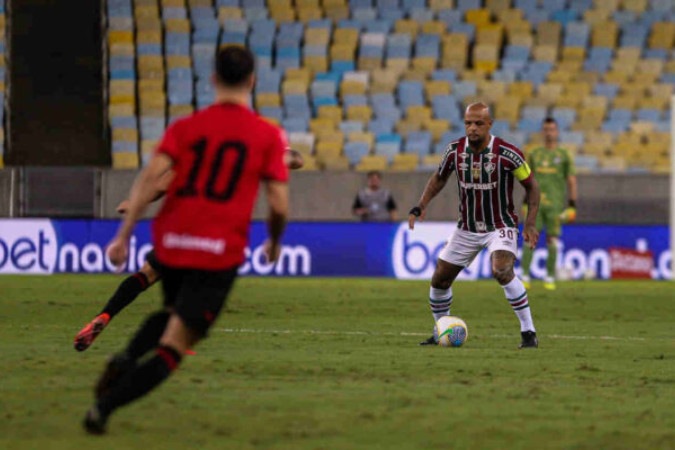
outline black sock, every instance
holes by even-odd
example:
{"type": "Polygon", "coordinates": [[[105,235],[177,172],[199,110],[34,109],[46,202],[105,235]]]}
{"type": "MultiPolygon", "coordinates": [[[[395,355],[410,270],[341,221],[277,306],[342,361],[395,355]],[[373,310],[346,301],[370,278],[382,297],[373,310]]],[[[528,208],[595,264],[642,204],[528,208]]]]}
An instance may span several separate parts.
{"type": "Polygon", "coordinates": [[[119,286],[113,295],[108,301],[101,313],[107,313],[112,318],[137,298],[138,295],[149,287],[149,281],[146,275],[142,272],[138,272],[133,275],[126,278],[119,286]]]}
{"type": "Polygon", "coordinates": [[[169,377],[172,372],[177,368],[181,360],[181,356],[179,352],[172,348],[167,346],[160,346],[156,348],[156,355],[137,367],[123,378],[116,387],[114,387],[110,393],[97,402],[97,408],[105,417],[117,408],[127,404],[145,395],[158,386],[169,377]]]}
{"type": "Polygon", "coordinates": [[[134,360],[138,359],[150,350],[157,346],[169,319],[170,315],[167,311],[160,311],[150,315],[136,333],[129,343],[125,352],[128,356],[134,360]]]}

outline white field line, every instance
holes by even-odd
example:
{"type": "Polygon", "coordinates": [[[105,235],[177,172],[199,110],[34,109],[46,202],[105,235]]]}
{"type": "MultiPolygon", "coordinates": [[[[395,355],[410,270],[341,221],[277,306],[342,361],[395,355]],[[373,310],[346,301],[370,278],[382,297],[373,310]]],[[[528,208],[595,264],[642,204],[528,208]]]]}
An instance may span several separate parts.
{"type": "MultiPolygon", "coordinates": [[[[356,336],[410,336],[427,337],[430,333],[414,332],[378,332],[356,331],[320,330],[302,330],[280,329],[263,329],[241,328],[217,328],[218,332],[234,334],[293,334],[316,335],[333,335],[356,336]]],[[[639,337],[601,336],[563,335],[553,334],[551,335],[540,335],[540,337],[549,339],[572,340],[597,340],[620,341],[645,341],[649,339],[639,337]]],[[[479,337],[495,339],[511,338],[515,335],[497,334],[483,335],[479,337]]]]}

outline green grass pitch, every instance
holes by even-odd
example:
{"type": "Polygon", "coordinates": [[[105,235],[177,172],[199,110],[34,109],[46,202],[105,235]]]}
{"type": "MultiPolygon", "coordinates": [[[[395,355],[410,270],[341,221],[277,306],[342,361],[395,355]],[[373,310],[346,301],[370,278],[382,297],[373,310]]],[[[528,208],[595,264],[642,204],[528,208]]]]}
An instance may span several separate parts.
{"type": "Polygon", "coordinates": [[[675,449],[675,288],[668,282],[568,282],[551,294],[535,284],[529,296],[540,339],[540,349],[519,351],[519,325],[496,282],[457,283],[453,313],[467,321],[470,337],[463,348],[418,347],[417,343],[429,334],[432,324],[427,304],[428,283],[377,279],[240,279],[209,339],[197,347],[197,356],[188,356],[171,379],[145,399],[118,411],[111,419],[106,437],[88,437],[81,429],[81,418],[92,401],[92,386],[108,354],[122,347],[145,315],[159,306],[159,288],[152,288],[116,318],[88,351],[79,354],[72,349],[72,337],[98,311],[122,277],[91,276],[0,277],[0,449],[15,449],[435,449],[675,449]]]}

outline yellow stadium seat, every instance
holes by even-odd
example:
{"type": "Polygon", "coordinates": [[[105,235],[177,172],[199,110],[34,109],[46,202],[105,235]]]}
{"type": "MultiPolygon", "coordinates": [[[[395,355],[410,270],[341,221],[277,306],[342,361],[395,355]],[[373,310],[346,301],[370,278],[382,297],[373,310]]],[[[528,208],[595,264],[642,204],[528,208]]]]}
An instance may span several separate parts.
{"type": "Polygon", "coordinates": [[[238,7],[219,7],[218,10],[218,19],[221,24],[224,20],[233,19],[239,19],[243,18],[242,10],[238,7]]]}
{"type": "Polygon", "coordinates": [[[465,16],[465,22],[473,25],[479,27],[490,23],[490,12],[486,9],[472,9],[466,11],[465,16]]]}
{"type": "Polygon", "coordinates": [[[406,110],[406,119],[410,122],[422,125],[432,119],[432,111],[430,107],[424,106],[409,106],[406,110]]]}
{"type": "Polygon", "coordinates": [[[585,57],[585,48],[581,47],[564,47],[562,53],[562,59],[570,61],[583,61],[585,57]]]}
{"type": "Polygon", "coordinates": [[[530,31],[525,32],[517,32],[509,33],[508,38],[510,45],[525,47],[532,48],[534,44],[534,38],[530,31]]]}
{"type": "Polygon", "coordinates": [[[321,129],[316,132],[318,142],[331,142],[338,143],[341,148],[344,143],[344,134],[340,131],[333,130],[327,129],[321,129]]]}
{"type": "Polygon", "coordinates": [[[630,131],[637,134],[642,135],[646,135],[651,133],[654,131],[655,125],[653,122],[639,121],[635,121],[630,124],[630,131]]]}
{"type": "Polygon", "coordinates": [[[281,107],[281,100],[279,94],[275,93],[258,93],[255,97],[255,102],[256,108],[269,107],[281,107]]]}
{"type": "Polygon", "coordinates": [[[394,32],[399,33],[406,33],[416,37],[417,33],[418,33],[420,24],[416,21],[412,20],[400,19],[395,22],[394,27],[394,32]]]}
{"type": "Polygon", "coordinates": [[[348,44],[333,44],[330,49],[330,54],[331,60],[336,61],[354,61],[355,55],[355,49],[352,45],[348,44]]]}
{"type": "Polygon", "coordinates": [[[142,140],[141,143],[141,155],[152,155],[155,151],[158,144],[158,141],[154,140],[142,140]]]}
{"type": "Polygon", "coordinates": [[[519,81],[508,84],[508,93],[513,96],[518,97],[522,99],[532,97],[534,90],[532,82],[526,81],[519,81]]]}
{"type": "Polygon", "coordinates": [[[212,0],[188,0],[188,5],[189,3],[190,8],[205,7],[213,7],[213,3],[212,0]]]}
{"type": "Polygon", "coordinates": [[[297,170],[303,171],[315,171],[319,170],[319,167],[314,156],[306,154],[304,154],[303,157],[304,164],[302,165],[304,166],[297,170]]]}
{"type": "Polygon", "coordinates": [[[327,158],[336,158],[342,154],[342,145],[338,142],[334,142],[322,141],[317,144],[315,150],[315,156],[319,162],[327,158]]]}
{"type": "Polygon", "coordinates": [[[112,130],[112,141],[129,142],[138,142],[138,130],[135,128],[116,128],[112,130]]]}
{"type": "Polygon", "coordinates": [[[159,17],[159,11],[158,6],[156,3],[152,5],[135,6],[134,11],[134,16],[136,19],[151,18],[159,17]]]}
{"type": "Polygon", "coordinates": [[[190,23],[188,19],[167,19],[165,22],[165,27],[167,32],[176,33],[191,33],[191,27],[190,23]]]}
{"type": "Polygon", "coordinates": [[[595,108],[600,108],[604,111],[608,110],[609,101],[608,97],[595,95],[591,95],[583,97],[582,102],[582,107],[594,109],[595,108]]]}
{"type": "Polygon", "coordinates": [[[192,66],[191,58],[189,56],[173,55],[168,55],[166,58],[167,69],[178,68],[191,68],[192,66]]]}
{"type": "Polygon", "coordinates": [[[162,33],[162,20],[158,17],[146,17],[137,19],[135,23],[137,32],[141,31],[148,32],[162,33]]]}
{"type": "Polygon", "coordinates": [[[523,21],[524,19],[522,10],[513,8],[507,8],[496,12],[496,16],[498,19],[498,21],[504,24],[508,27],[509,22],[510,23],[523,21]]]}
{"type": "Polygon", "coordinates": [[[139,159],[137,153],[131,152],[113,152],[112,155],[112,167],[115,169],[135,169],[139,167],[139,159]]]}
{"type": "Polygon", "coordinates": [[[133,43],[117,43],[109,45],[109,56],[135,56],[135,47],[133,43]]]}
{"type": "Polygon", "coordinates": [[[423,128],[430,132],[434,141],[434,142],[439,141],[443,134],[450,129],[450,122],[446,120],[440,119],[430,119],[423,124],[423,128]]]}
{"type": "Polygon", "coordinates": [[[559,83],[544,83],[540,84],[537,90],[537,97],[549,103],[554,103],[562,94],[563,89],[563,85],[559,83]]]}
{"type": "Polygon", "coordinates": [[[537,45],[549,45],[557,47],[560,43],[561,29],[560,23],[556,22],[540,22],[537,26],[537,45]]]}
{"type": "Polygon", "coordinates": [[[419,155],[412,153],[406,154],[395,154],[392,164],[389,168],[390,171],[399,171],[403,172],[412,171],[416,170],[419,164],[419,155]]]}
{"type": "Polygon", "coordinates": [[[547,77],[547,81],[554,83],[566,83],[570,82],[573,76],[573,73],[568,71],[554,70],[549,73],[547,77]]]}
{"type": "Polygon", "coordinates": [[[607,83],[621,84],[627,80],[629,76],[629,73],[618,71],[611,71],[603,74],[603,81],[607,83]]]}
{"type": "Polygon", "coordinates": [[[344,44],[349,45],[353,48],[355,48],[358,42],[359,36],[359,31],[355,29],[349,28],[337,28],[334,32],[333,37],[333,41],[337,44],[344,44]]]}
{"type": "Polygon", "coordinates": [[[487,72],[479,70],[466,70],[461,73],[461,81],[472,81],[479,82],[487,79],[487,72]]]}
{"type": "MultiPolygon", "coordinates": [[[[112,106],[112,104],[130,104],[135,105],[136,96],[134,91],[130,93],[118,94],[111,94],[109,98],[109,102],[112,106]]],[[[4,90],[4,85],[3,88],[4,90]]]]}
{"type": "Polygon", "coordinates": [[[565,85],[565,95],[573,95],[583,97],[588,97],[591,93],[592,87],[589,83],[577,82],[572,82],[565,85]]]}
{"type": "Polygon", "coordinates": [[[614,109],[627,109],[631,110],[635,109],[637,102],[637,98],[633,96],[620,95],[614,98],[613,105],[614,109]]]}
{"type": "Polygon", "coordinates": [[[422,33],[429,34],[433,34],[441,36],[445,34],[447,26],[444,22],[438,21],[427,21],[422,24],[422,33]]]}
{"type": "Polygon", "coordinates": [[[412,59],[412,68],[417,71],[424,73],[429,73],[436,69],[436,65],[437,61],[436,58],[430,57],[416,57],[412,59]]]}
{"type": "Polygon", "coordinates": [[[387,167],[387,160],[384,156],[378,155],[365,155],[361,160],[357,166],[355,167],[356,171],[362,172],[366,172],[375,170],[380,171],[385,171],[387,167]]]}
{"type": "Polygon", "coordinates": [[[624,10],[632,11],[637,13],[641,13],[645,11],[647,6],[647,0],[622,0],[622,6],[624,10]]]}
{"type": "Polygon", "coordinates": [[[161,4],[163,8],[170,7],[184,7],[187,5],[186,4],[185,0],[161,0],[161,4]]]}
{"type": "Polygon", "coordinates": [[[427,101],[431,102],[432,98],[439,95],[450,95],[451,91],[450,83],[448,81],[438,80],[431,81],[427,81],[424,87],[427,101]]]}
{"type": "Polygon", "coordinates": [[[648,44],[650,48],[659,48],[668,50],[672,49],[675,37],[675,23],[669,22],[658,22],[653,24],[648,44]]]}
{"type": "Polygon", "coordinates": [[[157,108],[164,108],[166,104],[166,96],[164,92],[139,92],[139,102],[142,107],[157,108]]]}
{"type": "Polygon", "coordinates": [[[270,18],[274,20],[277,24],[286,23],[291,23],[296,21],[296,13],[294,9],[283,8],[275,11],[270,11],[270,18]]]}
{"type": "Polygon", "coordinates": [[[612,12],[616,11],[619,7],[619,0],[593,0],[593,9],[600,10],[606,10],[612,12]]]}
{"type": "Polygon", "coordinates": [[[319,0],[294,0],[297,7],[310,7],[319,8],[319,0]]]}
{"type": "Polygon", "coordinates": [[[422,165],[429,168],[435,168],[439,166],[442,160],[444,155],[440,154],[433,154],[429,155],[425,155],[422,159],[422,165]]]}
{"type": "Polygon", "coordinates": [[[169,106],[169,117],[180,117],[190,115],[194,113],[194,107],[190,104],[191,105],[183,104],[174,104],[169,106]]]}
{"type": "Polygon", "coordinates": [[[593,26],[591,38],[591,45],[594,47],[598,47],[615,48],[618,39],[619,31],[618,25],[614,22],[601,22],[594,25],[593,26]]]}
{"type": "Polygon", "coordinates": [[[352,105],[347,108],[347,119],[350,120],[359,121],[366,124],[371,120],[373,114],[370,106],[366,105],[352,105]]]}
{"type": "Polygon", "coordinates": [[[535,60],[548,62],[555,63],[558,58],[558,47],[553,45],[538,45],[534,47],[533,54],[535,60]]]}
{"type": "Polygon", "coordinates": [[[385,61],[385,67],[394,70],[401,72],[407,70],[410,65],[410,60],[407,58],[387,58],[385,61]]]}
{"type": "Polygon", "coordinates": [[[490,25],[484,25],[477,29],[476,36],[476,43],[478,44],[493,45],[499,47],[502,45],[504,34],[504,27],[500,24],[494,24],[490,25]]]}
{"type": "Polygon", "coordinates": [[[406,81],[415,81],[421,83],[423,83],[427,81],[430,72],[429,69],[411,68],[402,73],[401,80],[406,81]]]}
{"type": "Polygon", "coordinates": [[[299,95],[306,94],[308,90],[308,84],[304,80],[294,79],[287,80],[283,81],[281,89],[283,94],[288,95],[299,95]]]}
{"type": "Polygon", "coordinates": [[[111,80],[109,86],[109,91],[111,95],[130,94],[134,95],[136,86],[134,80],[111,80]]]}
{"type": "Polygon", "coordinates": [[[485,4],[487,9],[493,14],[498,15],[504,11],[508,11],[511,6],[512,0],[486,0],[485,4]]]}
{"type": "MultiPolygon", "coordinates": [[[[585,143],[583,146],[583,153],[587,155],[598,156],[604,156],[608,151],[609,146],[602,143],[585,143]]],[[[591,135],[596,133],[588,133],[591,135]]]]}
{"type": "Polygon", "coordinates": [[[363,83],[355,80],[343,80],[340,85],[340,92],[341,96],[350,95],[365,95],[367,90],[367,86],[363,83]]]}
{"type": "Polygon", "coordinates": [[[648,90],[651,96],[655,97],[659,97],[669,99],[673,93],[673,84],[668,84],[662,83],[664,84],[654,84],[649,86],[648,90]]]}
{"type": "Polygon", "coordinates": [[[615,60],[624,60],[637,61],[640,59],[641,49],[634,47],[621,47],[616,50],[615,60]]]}
{"type": "Polygon", "coordinates": [[[635,73],[633,76],[633,81],[637,84],[647,85],[651,85],[656,84],[659,76],[660,75],[651,73],[635,73]]]}
{"type": "Polygon", "coordinates": [[[327,8],[341,7],[346,6],[346,0],[322,0],[321,2],[324,9],[327,8]]]}
{"type": "Polygon", "coordinates": [[[491,73],[495,71],[498,67],[498,61],[494,60],[496,61],[475,61],[474,64],[474,68],[478,71],[486,72],[487,73],[491,73]]]}
{"type": "Polygon", "coordinates": [[[613,156],[611,157],[605,157],[604,159],[600,160],[600,164],[603,169],[618,172],[623,172],[627,169],[627,165],[626,161],[623,157],[619,156],[613,156]]]}
{"type": "Polygon", "coordinates": [[[328,119],[335,123],[338,123],[342,121],[342,107],[335,105],[323,105],[318,108],[318,113],[317,117],[322,118],[328,119]]]}
{"type": "Polygon", "coordinates": [[[115,44],[133,44],[133,31],[108,31],[108,44],[111,46],[115,44]]]}
{"type": "Polygon", "coordinates": [[[454,7],[454,0],[429,0],[429,7],[432,11],[437,12],[438,12],[445,9],[453,9],[454,7]]]}
{"type": "Polygon", "coordinates": [[[375,140],[373,133],[369,132],[351,132],[348,136],[348,141],[353,142],[363,142],[367,144],[370,152],[374,144],[375,140]]]}
{"type": "Polygon", "coordinates": [[[324,8],[325,17],[331,20],[335,23],[339,23],[339,21],[344,20],[349,18],[350,12],[349,7],[345,5],[346,6],[332,6],[324,8]]]}
{"type": "Polygon", "coordinates": [[[381,67],[382,63],[382,59],[377,57],[360,57],[357,62],[357,66],[359,70],[365,70],[369,71],[381,67]]]}
{"type": "Polygon", "coordinates": [[[323,17],[323,13],[321,9],[317,7],[301,7],[297,9],[297,13],[298,21],[306,24],[310,21],[315,20],[321,20],[323,17]]]}
{"type": "Polygon", "coordinates": [[[304,68],[288,68],[285,73],[285,80],[298,80],[303,81],[308,86],[312,78],[312,74],[308,69],[304,68]]]}
{"type": "Polygon", "coordinates": [[[305,42],[309,42],[313,45],[322,45],[327,46],[330,41],[330,33],[327,28],[307,28],[305,31],[305,42]]]}
{"type": "Polygon", "coordinates": [[[138,89],[140,93],[147,92],[165,92],[165,82],[163,78],[159,79],[140,79],[138,82],[138,89]]]}
{"type": "Polygon", "coordinates": [[[335,131],[337,124],[335,121],[329,119],[323,118],[315,118],[310,120],[309,126],[309,130],[314,134],[321,133],[328,131],[335,131]]]}
{"type": "Polygon", "coordinates": [[[521,103],[519,98],[508,97],[504,97],[501,101],[497,102],[494,108],[494,115],[496,119],[508,121],[512,127],[513,126],[516,125],[520,117],[520,109],[521,103]]]}
{"type": "Polygon", "coordinates": [[[587,24],[593,25],[599,23],[608,22],[610,15],[610,10],[604,9],[588,9],[583,14],[584,22],[589,23],[587,24]]]}
{"type": "Polygon", "coordinates": [[[268,9],[273,10],[273,9],[288,8],[292,8],[292,1],[290,0],[268,0],[267,3],[268,9]]]}
{"type": "Polygon", "coordinates": [[[375,68],[371,73],[371,78],[370,93],[388,93],[393,92],[397,85],[399,80],[400,74],[399,72],[389,69],[383,68],[375,68]]]}
{"type": "Polygon", "coordinates": [[[663,73],[664,65],[664,61],[657,59],[645,59],[647,60],[642,60],[637,63],[637,73],[645,73],[659,76],[663,73]]]}
{"type": "Polygon", "coordinates": [[[316,73],[323,73],[328,71],[328,65],[329,65],[327,56],[305,56],[303,59],[304,66],[312,71],[316,73]]]}
{"type": "Polygon", "coordinates": [[[322,159],[319,163],[323,170],[330,171],[345,171],[349,170],[350,166],[349,160],[344,156],[338,156],[336,157],[327,157],[322,159]]]}
{"type": "Polygon", "coordinates": [[[396,122],[395,129],[398,134],[407,139],[408,134],[412,132],[421,131],[422,127],[420,122],[416,121],[412,121],[405,119],[396,122]]]}

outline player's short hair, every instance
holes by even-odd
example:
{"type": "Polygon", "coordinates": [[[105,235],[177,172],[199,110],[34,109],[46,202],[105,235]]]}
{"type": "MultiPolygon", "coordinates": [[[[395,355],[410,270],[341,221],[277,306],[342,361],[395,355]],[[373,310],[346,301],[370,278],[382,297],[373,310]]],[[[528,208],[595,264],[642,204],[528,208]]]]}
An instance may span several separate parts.
{"type": "Polygon", "coordinates": [[[374,175],[378,176],[378,178],[382,179],[382,174],[380,171],[376,170],[371,170],[367,172],[367,176],[368,178],[374,175]]]}
{"type": "Polygon", "coordinates": [[[543,121],[542,125],[547,124],[551,124],[551,123],[556,125],[556,126],[558,125],[556,119],[552,118],[554,117],[547,116],[543,121]]]}
{"type": "Polygon", "coordinates": [[[253,53],[247,48],[233,45],[223,47],[219,49],[216,56],[215,67],[216,76],[219,81],[227,86],[235,87],[240,85],[247,81],[255,69],[255,59],[253,53]]]}

